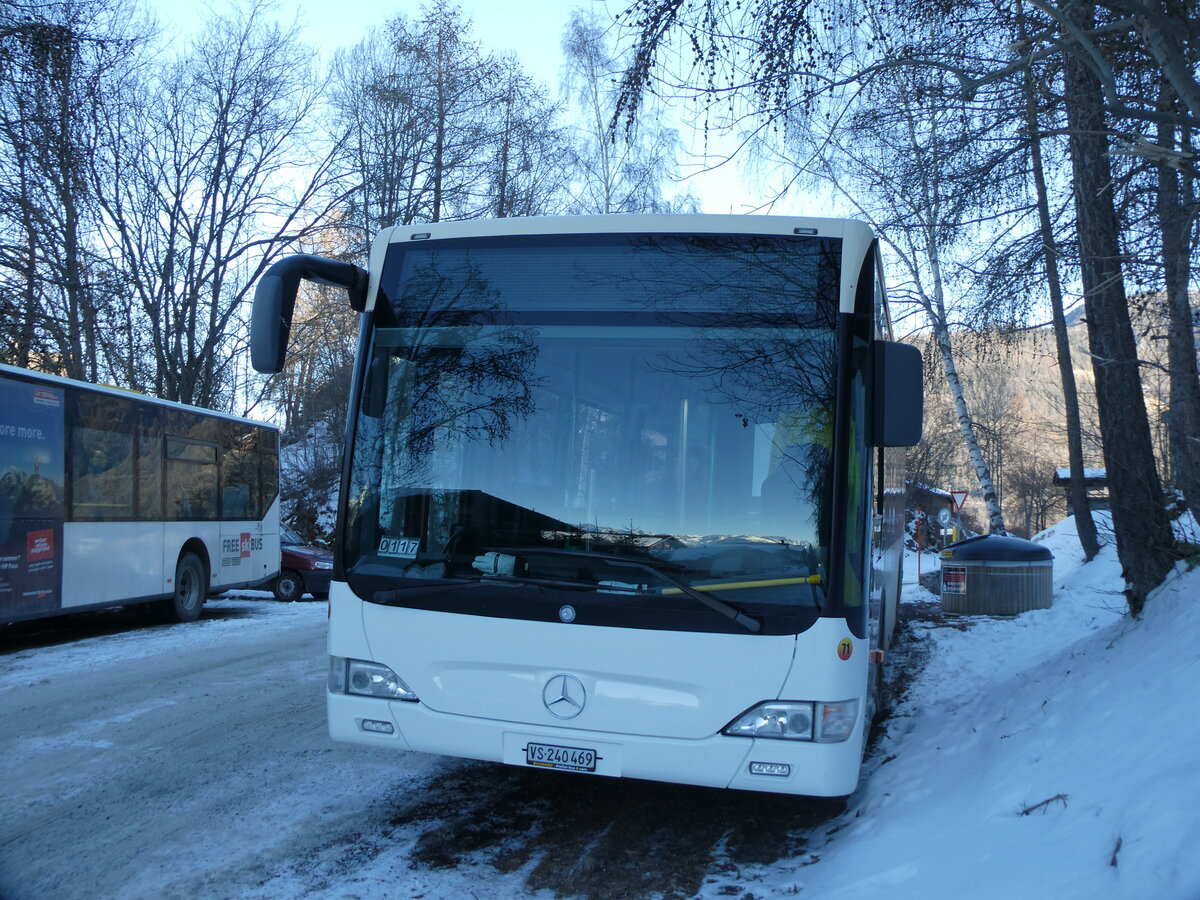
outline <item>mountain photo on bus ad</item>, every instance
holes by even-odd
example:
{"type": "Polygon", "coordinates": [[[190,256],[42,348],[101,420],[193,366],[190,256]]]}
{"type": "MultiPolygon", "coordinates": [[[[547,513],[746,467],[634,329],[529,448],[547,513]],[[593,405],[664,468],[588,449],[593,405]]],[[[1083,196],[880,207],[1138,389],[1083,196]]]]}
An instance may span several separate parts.
{"type": "Polygon", "coordinates": [[[62,550],[64,479],[63,391],[0,377],[0,622],[7,616],[58,608],[62,575],[62,550]]]}

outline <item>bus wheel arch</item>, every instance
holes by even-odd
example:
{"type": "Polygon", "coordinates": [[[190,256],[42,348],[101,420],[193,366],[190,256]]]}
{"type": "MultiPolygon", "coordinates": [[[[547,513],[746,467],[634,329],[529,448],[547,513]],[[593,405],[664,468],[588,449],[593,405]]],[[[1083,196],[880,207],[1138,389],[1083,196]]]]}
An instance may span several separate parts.
{"type": "Polygon", "coordinates": [[[160,602],[159,610],[164,620],[175,622],[190,622],[199,618],[208,592],[208,567],[204,553],[200,552],[189,541],[182,550],[177,560],[174,581],[175,594],[160,602]]]}

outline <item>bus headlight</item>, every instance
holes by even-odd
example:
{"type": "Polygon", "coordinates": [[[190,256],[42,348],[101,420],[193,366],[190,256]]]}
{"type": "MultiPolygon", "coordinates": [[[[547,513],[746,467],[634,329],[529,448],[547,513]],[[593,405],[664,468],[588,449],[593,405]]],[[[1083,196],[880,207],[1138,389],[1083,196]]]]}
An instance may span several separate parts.
{"type": "Polygon", "coordinates": [[[788,702],[776,701],[761,704],[738,717],[723,730],[726,735],[737,736],[798,740],[812,740],[813,730],[813,704],[809,702],[788,702]]]}
{"type": "Polygon", "coordinates": [[[418,697],[389,667],[374,662],[336,657],[330,657],[330,665],[328,687],[331,692],[398,700],[417,701],[418,697]]]}
{"type": "Polygon", "coordinates": [[[858,700],[850,700],[833,703],[798,701],[771,701],[762,703],[741,715],[724,728],[722,733],[731,736],[821,742],[838,742],[847,740],[853,731],[857,718],[858,700]]]}

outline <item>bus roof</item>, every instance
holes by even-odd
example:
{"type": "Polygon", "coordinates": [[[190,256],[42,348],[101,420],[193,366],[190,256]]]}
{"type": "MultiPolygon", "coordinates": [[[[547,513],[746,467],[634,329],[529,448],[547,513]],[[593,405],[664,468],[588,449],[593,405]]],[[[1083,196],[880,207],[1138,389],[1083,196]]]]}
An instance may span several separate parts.
{"type": "Polygon", "coordinates": [[[401,225],[382,230],[372,245],[369,264],[370,280],[367,293],[366,312],[373,310],[384,261],[389,245],[450,239],[531,235],[641,234],[728,234],[820,236],[844,240],[841,307],[844,312],[853,310],[859,272],[859,262],[876,236],[870,227],[862,221],[852,219],[774,215],[697,214],[629,214],[498,218],[401,225]]]}
{"type": "Polygon", "coordinates": [[[657,233],[801,234],[844,238],[852,236],[869,239],[872,235],[869,226],[859,220],[836,218],[786,216],[712,214],[616,214],[612,215],[596,215],[496,218],[393,226],[380,232],[376,242],[384,244],[420,240],[488,236],[562,234],[657,233]]]}
{"type": "Polygon", "coordinates": [[[156,397],[129,389],[77,380],[0,363],[0,375],[12,375],[49,384],[87,389],[120,397],[131,398],[137,401],[190,412],[213,416],[278,431],[278,426],[265,422],[221,411],[185,404],[156,397]]]}

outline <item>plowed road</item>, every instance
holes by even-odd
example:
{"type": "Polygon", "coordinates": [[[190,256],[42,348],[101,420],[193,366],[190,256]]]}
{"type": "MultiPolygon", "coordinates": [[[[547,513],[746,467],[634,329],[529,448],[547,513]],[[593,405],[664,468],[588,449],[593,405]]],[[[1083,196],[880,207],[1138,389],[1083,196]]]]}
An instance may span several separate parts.
{"type": "Polygon", "coordinates": [[[212,600],[199,623],[150,626],[121,611],[0,627],[0,759],[4,767],[0,815],[0,899],[235,897],[259,898],[538,897],[739,896],[739,873],[745,864],[801,855],[812,833],[823,833],[838,805],[537,771],[334,744],[325,732],[325,603],[280,604],[257,598],[212,600]]]}

